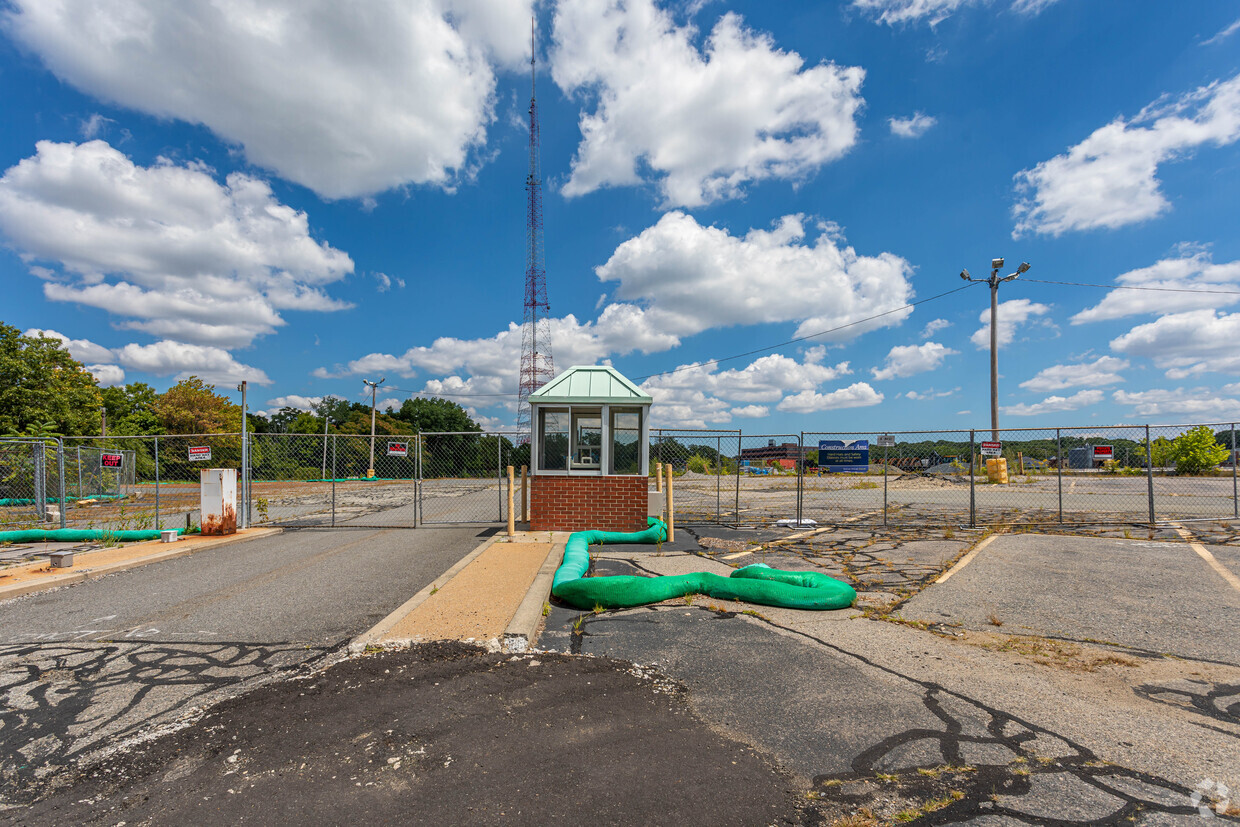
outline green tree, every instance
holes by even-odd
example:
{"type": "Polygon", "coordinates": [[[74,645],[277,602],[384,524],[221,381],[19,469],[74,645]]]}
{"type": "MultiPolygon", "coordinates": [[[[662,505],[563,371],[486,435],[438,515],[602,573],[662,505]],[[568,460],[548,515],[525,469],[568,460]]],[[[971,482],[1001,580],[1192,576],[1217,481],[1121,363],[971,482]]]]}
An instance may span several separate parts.
{"type": "Polygon", "coordinates": [[[1229,456],[1229,450],[1216,442],[1215,435],[1209,427],[1203,425],[1190,429],[1174,440],[1172,452],[1178,474],[1197,474],[1215,467],[1229,456]]]}
{"type": "Polygon", "coordinates": [[[101,389],[104,406],[107,412],[109,435],[138,435],[155,434],[160,432],[160,424],[155,412],[155,404],[158,396],[154,388],[145,383],[137,382],[120,387],[110,387],[101,389]]]}
{"type": "Polygon", "coordinates": [[[214,385],[206,383],[195,375],[179,382],[159,396],[154,405],[154,410],[165,433],[174,434],[195,434],[239,432],[241,425],[241,407],[226,397],[216,393],[214,385]]]}
{"type": "Polygon", "coordinates": [[[449,400],[436,397],[426,398],[419,397],[405,400],[400,409],[391,415],[407,424],[410,431],[437,432],[478,432],[483,429],[475,423],[462,406],[449,400]]]}
{"type": "Polygon", "coordinates": [[[68,435],[98,434],[102,399],[94,377],[64,349],[59,339],[23,336],[17,328],[0,322],[0,433],[27,432],[31,427],[50,422],[53,432],[68,435]]]}

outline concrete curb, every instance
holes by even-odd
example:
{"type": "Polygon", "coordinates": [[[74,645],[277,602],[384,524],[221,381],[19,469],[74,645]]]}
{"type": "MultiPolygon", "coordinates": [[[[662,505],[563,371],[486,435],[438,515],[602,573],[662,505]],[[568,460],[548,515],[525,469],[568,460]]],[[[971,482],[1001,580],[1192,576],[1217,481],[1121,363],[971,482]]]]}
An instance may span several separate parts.
{"type": "MultiPolygon", "coordinates": [[[[179,549],[175,543],[169,550],[93,568],[86,568],[34,581],[0,588],[0,602],[29,594],[73,584],[138,567],[194,554],[201,551],[273,536],[283,533],[283,527],[247,530],[246,534],[221,537],[217,539],[188,543],[179,549]]],[[[152,541],[151,545],[165,545],[157,541],[152,541]]]]}
{"type": "Polygon", "coordinates": [[[543,604],[548,599],[555,573],[562,559],[567,539],[554,541],[548,554],[528,591],[503,634],[502,642],[504,650],[508,652],[524,652],[535,644],[543,623],[543,604]]]}
{"type": "Polygon", "coordinates": [[[502,538],[498,532],[452,566],[437,578],[371,628],[354,638],[348,645],[349,654],[362,654],[367,646],[379,640],[402,619],[417,608],[430,597],[432,593],[441,588],[492,545],[502,538]]]}

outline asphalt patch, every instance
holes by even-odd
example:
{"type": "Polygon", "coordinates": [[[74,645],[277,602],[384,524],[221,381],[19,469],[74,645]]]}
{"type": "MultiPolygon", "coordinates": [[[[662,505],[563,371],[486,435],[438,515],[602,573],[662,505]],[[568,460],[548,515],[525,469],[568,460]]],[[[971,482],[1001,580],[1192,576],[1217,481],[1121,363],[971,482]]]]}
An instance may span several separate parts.
{"type": "Polygon", "coordinates": [[[80,772],[74,787],[25,809],[0,812],[0,824],[229,824],[384,823],[431,824],[664,823],[726,825],[793,823],[802,819],[792,781],[755,752],[712,731],[689,711],[682,687],[655,672],[613,659],[573,657],[543,653],[507,657],[459,643],[435,643],[348,660],[307,677],[268,685],[217,706],[193,726],[136,747],[80,772]]]}

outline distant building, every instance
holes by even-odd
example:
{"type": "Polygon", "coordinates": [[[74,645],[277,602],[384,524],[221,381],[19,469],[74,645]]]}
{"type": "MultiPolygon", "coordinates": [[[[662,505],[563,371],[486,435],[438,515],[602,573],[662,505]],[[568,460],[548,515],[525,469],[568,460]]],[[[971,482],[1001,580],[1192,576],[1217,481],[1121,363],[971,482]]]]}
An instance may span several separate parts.
{"type": "Polygon", "coordinates": [[[803,458],[803,454],[797,442],[785,442],[777,446],[773,439],[768,441],[767,446],[752,448],[742,448],[740,454],[741,465],[748,463],[753,466],[763,466],[773,459],[785,468],[795,468],[798,461],[803,458]]]}

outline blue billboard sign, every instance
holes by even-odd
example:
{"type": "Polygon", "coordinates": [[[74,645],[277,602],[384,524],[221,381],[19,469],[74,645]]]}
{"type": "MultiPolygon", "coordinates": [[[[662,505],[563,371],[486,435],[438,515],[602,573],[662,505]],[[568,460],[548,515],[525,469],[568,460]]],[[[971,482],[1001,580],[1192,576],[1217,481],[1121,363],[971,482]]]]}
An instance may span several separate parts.
{"type": "Polygon", "coordinates": [[[820,469],[830,472],[864,473],[869,471],[869,440],[859,440],[848,442],[834,440],[820,440],[819,445],[818,465],[820,469]]]}

